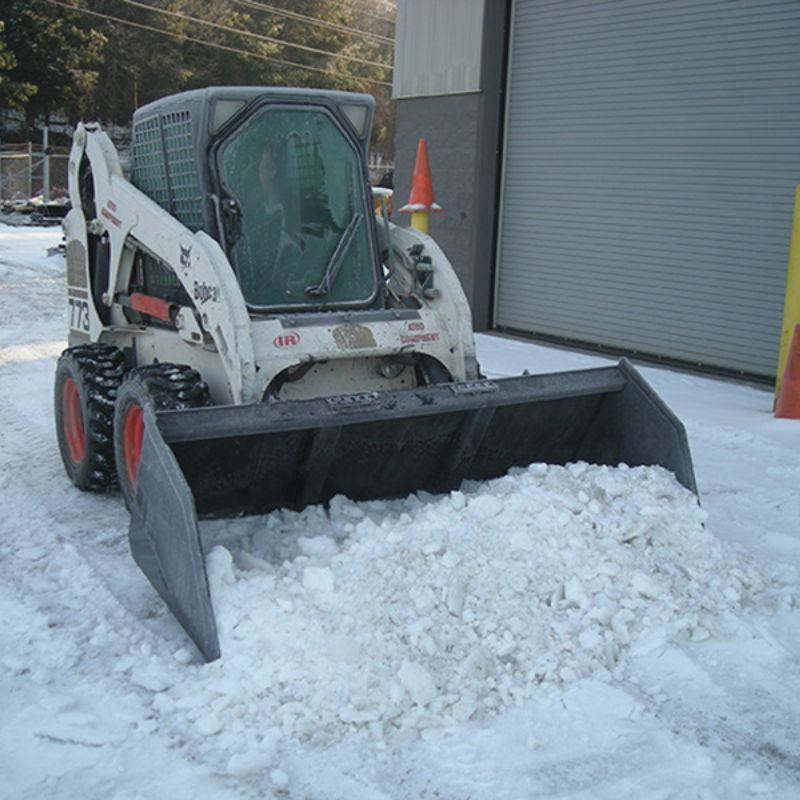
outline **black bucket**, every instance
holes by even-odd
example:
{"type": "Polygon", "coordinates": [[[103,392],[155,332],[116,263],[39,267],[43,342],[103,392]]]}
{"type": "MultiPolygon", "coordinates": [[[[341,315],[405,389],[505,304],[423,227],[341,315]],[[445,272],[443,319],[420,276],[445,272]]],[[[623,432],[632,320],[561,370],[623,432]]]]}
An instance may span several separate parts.
{"type": "Polygon", "coordinates": [[[208,661],[220,655],[197,519],[267,513],[280,508],[297,509],[326,502],[339,493],[355,501],[401,497],[420,490],[438,494],[458,488],[463,480],[485,480],[501,476],[511,468],[538,462],[560,465],[577,461],[609,465],[659,465],[673,472],[680,483],[697,493],[692,462],[684,427],[627,360],[613,367],[432,386],[417,389],[306,400],[145,413],[146,429],[130,533],[134,558],[208,661]]]}

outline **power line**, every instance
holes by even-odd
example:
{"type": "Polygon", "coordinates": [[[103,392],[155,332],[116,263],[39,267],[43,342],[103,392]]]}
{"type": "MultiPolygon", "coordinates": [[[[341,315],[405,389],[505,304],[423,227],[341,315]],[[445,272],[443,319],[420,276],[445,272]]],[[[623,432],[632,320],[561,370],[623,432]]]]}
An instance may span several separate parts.
{"type": "Polygon", "coordinates": [[[342,58],[340,59],[391,71],[391,67],[385,64],[339,53],[332,52],[263,35],[190,16],[182,13],[163,9],[133,0],[122,0],[120,1],[134,7],[145,9],[160,14],[192,22],[228,32],[233,33],[285,47],[289,47],[324,56],[342,58]]]}
{"type": "Polygon", "coordinates": [[[394,18],[365,10],[362,5],[358,3],[354,4],[347,2],[337,2],[339,7],[347,9],[363,16],[369,17],[380,21],[388,25],[394,26],[395,22],[394,18]]]}
{"type": "MultiPolygon", "coordinates": [[[[264,61],[274,62],[286,66],[320,73],[326,75],[330,74],[324,69],[309,65],[305,65],[271,56],[266,56],[252,52],[182,34],[178,34],[141,23],[135,22],[84,8],[80,8],[59,0],[47,0],[47,2],[74,12],[86,14],[152,32],[175,39],[194,43],[264,61]]],[[[363,77],[358,79],[367,81],[371,83],[390,87],[391,83],[363,77]]]]}
{"type": "Polygon", "coordinates": [[[273,15],[307,22],[308,24],[353,34],[357,34],[361,36],[392,45],[394,45],[394,39],[380,34],[314,17],[285,9],[279,8],[252,0],[233,0],[238,4],[269,13],[273,15]]]}
{"type": "Polygon", "coordinates": [[[341,2],[336,3],[336,7],[351,11],[362,16],[370,17],[383,23],[390,26],[395,26],[395,21],[393,17],[379,14],[365,10],[360,3],[352,4],[340,1],[341,2]]]}

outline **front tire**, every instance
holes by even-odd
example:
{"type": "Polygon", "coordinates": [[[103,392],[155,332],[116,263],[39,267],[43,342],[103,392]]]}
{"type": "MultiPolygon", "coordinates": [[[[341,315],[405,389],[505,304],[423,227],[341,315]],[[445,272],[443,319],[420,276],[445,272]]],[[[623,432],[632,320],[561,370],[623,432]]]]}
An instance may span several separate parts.
{"type": "Polygon", "coordinates": [[[119,486],[128,510],[132,510],[141,460],[144,430],[144,409],[149,406],[156,411],[195,408],[212,405],[207,386],[197,371],[187,366],[164,363],[160,363],[133,369],[127,374],[118,392],[113,424],[114,449],[119,486]]]}
{"type": "Polygon", "coordinates": [[[87,491],[106,491],[115,485],[115,462],[113,448],[113,418],[116,395],[125,371],[124,355],[117,348],[100,344],[89,344],[69,348],[62,353],[57,364],[54,391],[54,414],[60,454],[68,477],[79,489],[87,491]]]}

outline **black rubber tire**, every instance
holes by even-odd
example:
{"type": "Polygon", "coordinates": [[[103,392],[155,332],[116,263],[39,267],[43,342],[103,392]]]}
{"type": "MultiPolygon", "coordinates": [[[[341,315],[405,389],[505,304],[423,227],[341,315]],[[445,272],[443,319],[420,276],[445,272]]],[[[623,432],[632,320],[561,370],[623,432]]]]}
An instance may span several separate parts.
{"type": "Polygon", "coordinates": [[[118,391],[113,423],[113,435],[117,477],[120,490],[127,508],[132,509],[135,490],[135,479],[131,478],[125,450],[125,424],[131,407],[137,407],[142,410],[148,405],[156,411],[195,408],[213,405],[208,388],[198,372],[189,366],[166,363],[159,363],[133,369],[128,372],[118,391]]]}
{"type": "Polygon", "coordinates": [[[113,447],[113,416],[117,393],[125,372],[125,362],[120,349],[99,343],[70,347],[61,354],[56,367],[54,392],[54,412],[58,444],[65,470],[71,481],[81,490],[104,491],[116,487],[116,474],[113,447]]]}

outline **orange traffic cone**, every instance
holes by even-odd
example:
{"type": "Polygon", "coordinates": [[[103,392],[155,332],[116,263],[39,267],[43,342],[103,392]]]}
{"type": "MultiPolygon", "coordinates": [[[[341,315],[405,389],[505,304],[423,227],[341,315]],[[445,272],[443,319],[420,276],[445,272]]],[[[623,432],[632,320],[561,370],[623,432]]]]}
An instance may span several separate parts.
{"type": "Polygon", "coordinates": [[[420,139],[418,145],[409,202],[398,210],[402,212],[412,212],[411,226],[424,233],[428,233],[428,214],[432,211],[442,211],[441,207],[434,201],[434,197],[427,148],[425,139],[420,139]]]}
{"type": "Polygon", "coordinates": [[[800,325],[796,325],[794,331],[775,409],[775,417],[795,419],[800,419],[800,325]]]}

